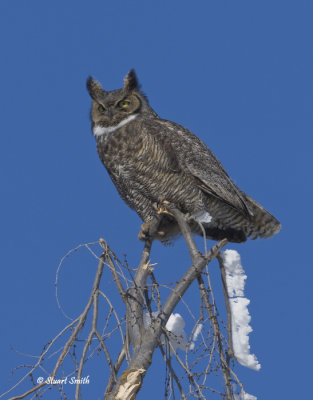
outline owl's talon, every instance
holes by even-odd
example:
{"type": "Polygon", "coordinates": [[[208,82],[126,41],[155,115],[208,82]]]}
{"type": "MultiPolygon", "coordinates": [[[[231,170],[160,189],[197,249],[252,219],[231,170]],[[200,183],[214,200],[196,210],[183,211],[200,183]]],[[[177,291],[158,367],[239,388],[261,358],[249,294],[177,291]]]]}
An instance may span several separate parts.
{"type": "Polygon", "coordinates": [[[139,240],[144,241],[150,240],[154,238],[158,233],[158,229],[161,219],[158,215],[155,215],[150,221],[142,223],[140,231],[138,235],[139,240]]]}
{"type": "Polygon", "coordinates": [[[138,239],[142,241],[146,241],[150,239],[150,223],[143,223],[141,226],[140,231],[138,235],[138,239]]]}
{"type": "MultiPolygon", "coordinates": [[[[169,215],[173,217],[173,215],[170,211],[170,206],[169,206],[165,203],[161,203],[163,204],[159,205],[157,212],[159,214],[165,214],[169,215]]],[[[169,202],[168,204],[170,204],[169,202]]]]}
{"type": "Polygon", "coordinates": [[[194,217],[189,213],[185,213],[184,216],[186,221],[189,222],[194,220],[194,217]]]}

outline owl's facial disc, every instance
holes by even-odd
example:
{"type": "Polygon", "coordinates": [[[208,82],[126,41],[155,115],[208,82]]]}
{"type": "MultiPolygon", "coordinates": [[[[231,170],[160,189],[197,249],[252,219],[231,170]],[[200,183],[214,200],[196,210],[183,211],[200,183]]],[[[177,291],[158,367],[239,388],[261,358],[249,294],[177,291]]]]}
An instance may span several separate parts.
{"type": "Polygon", "coordinates": [[[132,115],[136,115],[140,109],[141,103],[139,97],[133,93],[126,96],[119,97],[115,96],[107,96],[107,98],[102,98],[97,101],[93,101],[92,115],[92,119],[95,125],[106,127],[113,127],[118,125],[132,115]]]}

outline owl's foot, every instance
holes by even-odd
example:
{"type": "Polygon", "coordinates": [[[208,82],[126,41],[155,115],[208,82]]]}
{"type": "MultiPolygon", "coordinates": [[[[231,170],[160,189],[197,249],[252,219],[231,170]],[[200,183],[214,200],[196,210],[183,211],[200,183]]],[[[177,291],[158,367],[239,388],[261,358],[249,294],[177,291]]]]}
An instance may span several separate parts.
{"type": "Polygon", "coordinates": [[[147,222],[144,222],[141,226],[140,231],[138,235],[139,240],[144,241],[153,240],[153,238],[157,235],[162,235],[163,232],[158,232],[158,228],[160,223],[160,219],[162,219],[158,216],[156,217],[155,217],[151,220],[147,222]]]}
{"type": "Polygon", "coordinates": [[[173,205],[169,202],[170,201],[164,200],[159,203],[154,203],[154,206],[158,214],[167,214],[171,216],[173,216],[173,215],[170,211],[171,207],[173,207],[173,205]]]}
{"type": "Polygon", "coordinates": [[[138,239],[142,241],[147,241],[151,238],[150,237],[149,233],[150,223],[143,223],[141,226],[140,231],[138,235],[138,239]]]}

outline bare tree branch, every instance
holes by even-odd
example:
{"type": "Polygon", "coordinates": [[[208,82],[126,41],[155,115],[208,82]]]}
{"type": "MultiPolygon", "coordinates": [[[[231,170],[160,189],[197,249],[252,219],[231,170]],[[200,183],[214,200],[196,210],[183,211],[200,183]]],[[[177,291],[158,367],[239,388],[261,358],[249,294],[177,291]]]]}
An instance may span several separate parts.
{"type": "Polygon", "coordinates": [[[216,315],[214,311],[215,306],[210,303],[209,295],[204,285],[204,282],[201,276],[197,277],[201,294],[203,296],[209,316],[213,326],[214,331],[214,335],[215,335],[217,339],[219,355],[221,362],[222,371],[226,389],[227,396],[227,400],[232,400],[234,399],[232,390],[229,366],[225,359],[224,354],[222,341],[221,334],[218,322],[216,315]]]}
{"type": "Polygon", "coordinates": [[[174,379],[180,392],[181,398],[182,400],[186,400],[186,397],[183,391],[182,387],[178,378],[172,366],[171,360],[170,359],[167,355],[162,346],[160,344],[159,348],[162,355],[168,367],[170,372],[174,379]]]}
{"type": "MultiPolygon", "coordinates": [[[[114,369],[116,374],[117,374],[125,358],[126,354],[126,349],[125,351],[126,344],[126,342],[123,346],[121,351],[114,365],[114,369]]],[[[105,393],[104,398],[111,392],[116,381],[112,375],[111,374],[105,393]]]]}
{"type": "Polygon", "coordinates": [[[232,339],[232,316],[231,312],[230,305],[227,288],[226,279],[225,267],[224,266],[223,260],[220,254],[217,257],[219,263],[223,288],[223,292],[225,300],[225,305],[227,313],[227,332],[228,340],[227,359],[226,359],[228,366],[230,361],[234,356],[233,346],[232,339]]]}
{"type": "MultiPolygon", "coordinates": [[[[43,370],[47,375],[54,379],[65,359],[72,359],[75,370],[70,374],[61,373],[67,377],[77,373],[77,380],[81,379],[86,362],[93,357],[96,352],[102,350],[109,368],[108,381],[104,396],[104,400],[134,400],[141,387],[144,377],[151,364],[154,351],[159,347],[166,365],[165,395],[168,400],[175,397],[175,391],[184,400],[191,395],[195,398],[205,400],[209,391],[222,394],[206,383],[209,375],[218,371],[222,374],[225,385],[224,399],[234,400],[233,383],[237,383],[243,393],[243,387],[234,371],[230,367],[230,361],[233,357],[231,329],[231,316],[225,280],[225,270],[219,254],[220,249],[228,242],[225,238],[208,250],[202,254],[197,248],[186,216],[168,202],[164,202],[159,209],[159,214],[166,213],[176,220],[187,245],[191,259],[191,266],[183,273],[178,281],[170,283],[158,283],[149,260],[152,243],[151,239],[146,241],[138,268],[133,277],[127,262],[122,264],[103,239],[98,241],[104,253],[99,257],[86,245],[81,245],[69,252],[62,259],[57,271],[57,280],[61,264],[65,258],[81,247],[86,247],[99,261],[90,296],[84,309],[79,316],[64,329],[49,343],[40,356],[36,356],[37,362],[19,382],[11,390],[29,376],[34,386],[22,395],[11,398],[10,400],[22,399],[29,395],[40,396],[53,385],[47,381],[36,385],[33,373],[37,367],[43,370]],[[215,257],[219,259],[228,321],[227,326],[227,344],[223,335],[226,329],[219,317],[210,280],[208,265],[215,257]],[[187,345],[181,338],[186,341],[188,336],[175,333],[166,325],[175,308],[180,302],[186,306],[194,324],[187,345]],[[116,298],[112,303],[104,291],[100,290],[100,284],[105,265],[107,274],[112,274],[119,303],[125,311],[121,315],[115,306],[116,298]],[[199,283],[199,308],[196,315],[183,298],[184,294],[196,279],[199,283]],[[115,363],[113,363],[106,341],[116,332],[120,332],[121,340],[120,352],[114,353],[115,363]],[[97,328],[99,317],[99,294],[109,305],[101,330],[97,328]],[[80,339],[78,335],[86,325],[87,316],[93,306],[91,326],[86,339],[80,339]],[[68,329],[72,329],[69,337],[58,351],[52,351],[52,346],[68,329]],[[43,360],[58,356],[50,376],[43,366],[43,360]],[[185,357],[180,357],[176,350],[177,344],[181,349],[186,345],[185,357]],[[127,367],[118,379],[117,376],[123,364],[127,367]],[[177,371],[182,371],[185,381],[179,378],[177,371]],[[195,347],[195,341],[199,334],[200,341],[195,347]],[[209,280],[206,284],[203,279],[204,273],[209,280]],[[125,277],[124,270],[130,274],[130,279],[125,277]],[[165,342],[169,352],[163,351],[165,342]],[[148,313],[149,323],[143,313],[148,313]],[[95,341],[98,346],[92,346],[95,341]]],[[[75,400],[81,399],[80,385],[76,384],[75,400]]],[[[62,398],[67,399],[64,389],[60,384],[58,388],[62,398]]],[[[156,222],[151,228],[157,229],[158,225],[156,222]]],[[[65,314],[57,298],[60,310],[65,314]]],[[[10,393],[6,391],[1,397],[10,393]]]]}
{"type": "Polygon", "coordinates": [[[99,242],[101,247],[102,247],[105,257],[109,265],[110,269],[113,275],[114,280],[120,294],[122,300],[125,302],[125,291],[118,275],[113,261],[110,252],[110,250],[107,244],[104,240],[105,239],[100,238],[99,242]]]}
{"type": "Polygon", "coordinates": [[[144,299],[142,295],[149,272],[148,262],[151,246],[151,242],[146,242],[140,265],[137,271],[134,282],[134,286],[128,290],[128,296],[127,300],[128,304],[127,312],[128,316],[127,322],[130,330],[131,342],[133,346],[133,356],[127,369],[119,380],[116,386],[107,397],[109,399],[134,399],[141,386],[143,378],[152,361],[152,356],[155,348],[157,347],[161,333],[175,307],[182,297],[185,292],[194,280],[201,272],[208,262],[217,256],[219,250],[227,243],[226,239],[220,242],[216,245],[204,256],[198,250],[193,239],[192,234],[183,214],[173,206],[168,203],[163,204],[165,211],[169,212],[176,218],[186,242],[191,256],[192,262],[191,266],[179,281],[172,292],[170,293],[157,317],[152,322],[150,326],[145,329],[143,325],[143,307],[144,299]],[[129,374],[131,374],[132,382],[133,386],[130,388],[129,374]]]}

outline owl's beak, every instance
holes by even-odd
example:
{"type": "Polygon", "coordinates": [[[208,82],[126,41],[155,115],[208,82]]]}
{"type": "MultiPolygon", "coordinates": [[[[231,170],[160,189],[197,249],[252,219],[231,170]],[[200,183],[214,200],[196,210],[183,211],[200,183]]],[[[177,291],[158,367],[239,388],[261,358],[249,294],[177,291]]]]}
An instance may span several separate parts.
{"type": "Polygon", "coordinates": [[[110,108],[108,108],[105,112],[105,113],[107,116],[107,118],[108,116],[111,120],[113,116],[113,110],[110,108]]]}

